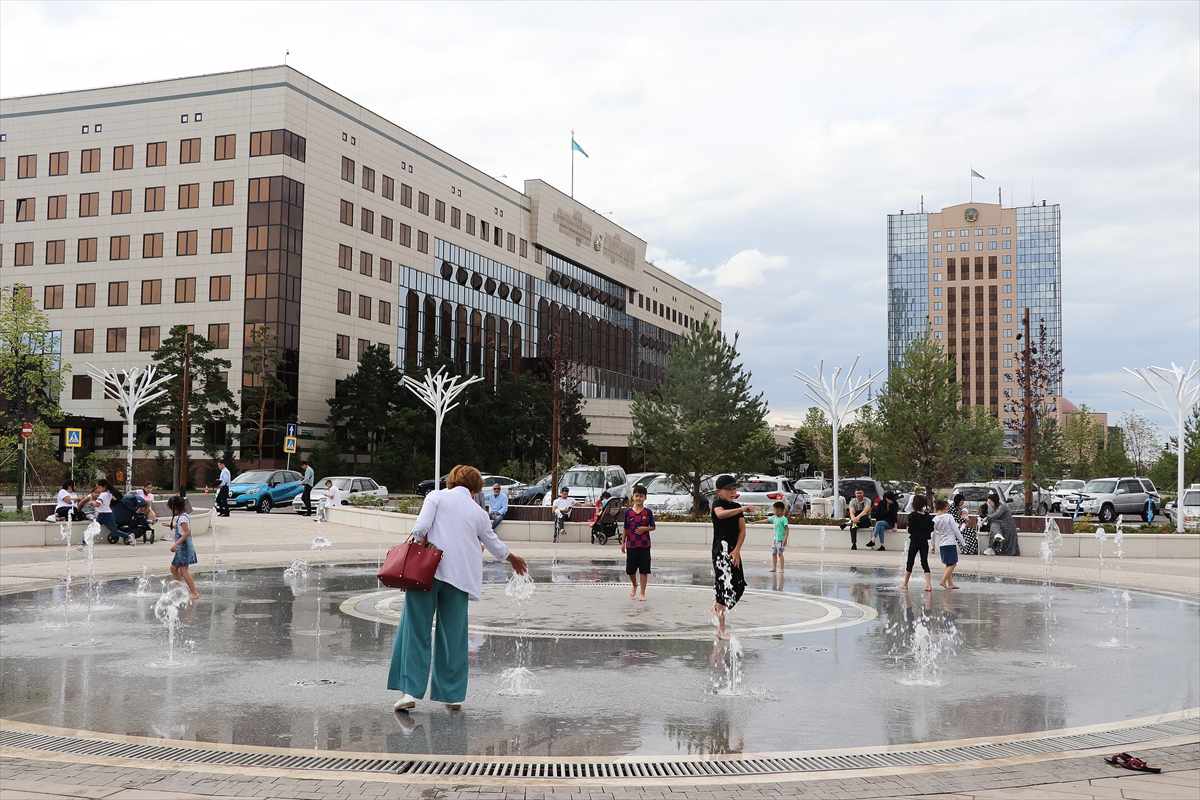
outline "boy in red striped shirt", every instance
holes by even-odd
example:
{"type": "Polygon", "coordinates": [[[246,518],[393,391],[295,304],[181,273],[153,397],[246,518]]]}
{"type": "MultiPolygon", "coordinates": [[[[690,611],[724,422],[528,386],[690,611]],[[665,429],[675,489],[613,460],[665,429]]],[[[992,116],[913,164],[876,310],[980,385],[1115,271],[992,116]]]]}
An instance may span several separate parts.
{"type": "Polygon", "coordinates": [[[650,533],[656,528],[653,512],[644,506],[647,494],[646,487],[638,483],[632,490],[632,507],[625,510],[624,527],[624,535],[621,546],[622,551],[627,555],[626,571],[632,585],[630,597],[638,596],[638,573],[640,573],[640,601],[646,601],[646,588],[651,566],[650,550],[651,546],[650,533]]]}

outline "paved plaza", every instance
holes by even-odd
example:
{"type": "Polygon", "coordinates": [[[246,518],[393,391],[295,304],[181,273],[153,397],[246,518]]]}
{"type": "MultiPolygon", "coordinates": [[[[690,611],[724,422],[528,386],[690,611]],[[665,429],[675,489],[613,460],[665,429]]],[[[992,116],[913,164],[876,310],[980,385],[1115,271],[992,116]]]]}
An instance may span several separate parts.
{"type": "MultiPolygon", "coordinates": [[[[632,797],[717,799],[763,797],[859,798],[916,797],[956,798],[1200,798],[1200,735],[1190,734],[1121,747],[1164,769],[1160,776],[1135,773],[1105,764],[1112,747],[1010,756],[974,762],[833,770],[795,774],[747,775],[697,780],[684,777],[591,781],[581,778],[532,781],[499,777],[431,777],[220,765],[141,760],[112,755],[83,755],[11,746],[0,749],[0,799],[77,797],[161,800],[246,797],[279,798],[628,798],[632,797]]],[[[285,567],[296,557],[312,558],[311,542],[319,527],[311,521],[283,511],[267,516],[240,513],[220,522],[220,568],[285,567]]],[[[1192,560],[1126,559],[1121,572],[1122,585],[1151,593],[1200,597],[1200,567],[1192,560]]],[[[0,587],[6,592],[59,585],[63,568],[62,547],[0,549],[0,587]]],[[[102,545],[95,549],[95,571],[101,579],[138,576],[144,563],[155,577],[165,576],[169,555],[164,544],[136,548],[102,545]]],[[[321,560],[336,563],[372,562],[394,541],[380,540],[374,530],[326,524],[318,531],[334,544],[320,553],[321,560]]],[[[985,574],[1040,581],[1043,566],[1037,559],[982,559],[985,574]]],[[[827,565],[899,567],[900,553],[829,551],[827,565]]],[[[1055,567],[1055,581],[1086,584],[1097,581],[1101,564],[1091,559],[1061,559],[1055,567]]],[[[656,558],[701,564],[709,559],[706,547],[655,544],[656,558]]],[[[620,550],[583,544],[560,544],[557,555],[570,559],[617,558],[620,550]]],[[[520,542],[513,548],[525,558],[549,560],[555,555],[554,544],[520,542]]],[[[556,620],[555,608],[530,609],[539,626],[571,628],[570,621],[556,620]]],[[[212,568],[212,541],[208,534],[198,537],[199,575],[212,568]]],[[[785,606],[763,609],[763,626],[786,626],[790,613],[785,606]]],[[[364,614],[395,614],[396,604],[386,599],[358,603],[364,614]]],[[[770,562],[769,548],[748,548],[749,567],[765,572],[770,562]]],[[[815,551],[792,550],[789,566],[811,566],[817,558],[815,551]]],[[[819,618],[815,609],[798,610],[793,620],[802,625],[819,618]]],[[[692,600],[685,591],[669,605],[684,608],[692,600]]],[[[21,729],[20,721],[5,721],[5,729],[21,729]]],[[[53,733],[69,736],[75,732],[59,729],[53,733]]]]}

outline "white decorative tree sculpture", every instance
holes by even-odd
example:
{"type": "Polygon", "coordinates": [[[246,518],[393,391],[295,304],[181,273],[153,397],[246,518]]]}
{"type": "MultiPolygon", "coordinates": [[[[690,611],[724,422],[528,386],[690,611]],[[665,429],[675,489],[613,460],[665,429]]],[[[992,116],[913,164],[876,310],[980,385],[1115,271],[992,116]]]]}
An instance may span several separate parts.
{"type": "Polygon", "coordinates": [[[446,414],[458,405],[454,400],[469,385],[482,381],[481,377],[476,376],[463,380],[460,376],[447,376],[442,367],[436,374],[427,369],[423,381],[416,381],[410,376],[403,376],[402,383],[435,412],[435,437],[434,490],[439,489],[441,448],[441,429],[443,420],[446,414]]]}
{"type": "Polygon", "coordinates": [[[88,371],[92,378],[102,383],[107,397],[117,400],[126,413],[127,448],[126,491],[131,491],[132,482],[132,467],[135,431],[135,415],[140,408],[166,394],[167,390],[161,386],[171,379],[172,375],[155,378],[156,368],[153,364],[144,369],[135,367],[131,370],[122,370],[120,374],[99,369],[88,362],[88,371]]]}
{"type": "Polygon", "coordinates": [[[1152,366],[1147,369],[1125,370],[1143,381],[1157,395],[1158,401],[1150,400],[1125,390],[1126,394],[1168,414],[1177,427],[1177,462],[1176,530],[1181,533],[1185,530],[1181,506],[1184,494],[1185,424],[1187,417],[1200,402],[1200,370],[1194,360],[1187,372],[1173,363],[1170,369],[1152,366]],[[1160,388],[1159,383],[1165,384],[1166,393],[1160,388]]]}
{"type": "Polygon", "coordinates": [[[860,377],[851,385],[851,378],[859,360],[858,356],[843,380],[840,381],[842,367],[835,368],[830,381],[826,382],[823,373],[824,363],[822,359],[813,376],[796,370],[794,376],[806,385],[805,395],[826,413],[831,420],[833,461],[833,514],[835,518],[840,517],[840,508],[838,486],[839,458],[838,441],[839,429],[848,416],[867,402],[862,398],[875,378],[881,374],[882,370],[864,377],[860,377]]]}

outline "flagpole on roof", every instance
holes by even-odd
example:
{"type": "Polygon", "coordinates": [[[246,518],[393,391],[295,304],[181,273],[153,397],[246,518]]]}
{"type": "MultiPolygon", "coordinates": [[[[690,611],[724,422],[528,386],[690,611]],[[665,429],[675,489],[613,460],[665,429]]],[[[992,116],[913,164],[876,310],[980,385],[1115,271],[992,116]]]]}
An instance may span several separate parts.
{"type": "Polygon", "coordinates": [[[574,135],[574,131],[572,128],[571,133],[571,170],[570,191],[570,195],[573,199],[574,185],[574,154],[575,150],[574,135]]]}

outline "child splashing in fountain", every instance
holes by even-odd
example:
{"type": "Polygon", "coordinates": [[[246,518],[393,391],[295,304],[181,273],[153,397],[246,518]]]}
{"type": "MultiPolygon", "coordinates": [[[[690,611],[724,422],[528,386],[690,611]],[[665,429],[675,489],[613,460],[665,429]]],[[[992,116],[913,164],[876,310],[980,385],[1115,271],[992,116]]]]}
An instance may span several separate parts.
{"type": "Polygon", "coordinates": [[[945,567],[944,576],[940,582],[941,586],[947,589],[955,589],[960,588],[952,581],[952,576],[959,559],[958,547],[966,547],[960,524],[950,512],[950,504],[944,500],[938,500],[935,505],[937,514],[934,520],[934,536],[938,543],[941,560],[945,567]]]}
{"type": "Polygon", "coordinates": [[[163,525],[173,530],[175,541],[170,549],[174,556],[170,566],[173,580],[185,582],[189,590],[189,599],[194,600],[199,598],[194,581],[189,571],[190,565],[197,563],[197,557],[190,529],[190,518],[186,511],[185,501],[180,496],[171,496],[166,503],[173,515],[171,522],[164,522],[163,525]]]}
{"type": "Polygon", "coordinates": [[[789,537],[788,519],[785,504],[777,500],[773,505],[773,513],[764,519],[750,524],[773,524],[774,534],[772,545],[772,567],[769,573],[782,573],[784,569],[784,556],[789,537]]]}
{"type": "Polygon", "coordinates": [[[656,528],[653,512],[644,506],[647,495],[646,487],[638,483],[632,490],[632,507],[625,510],[624,525],[624,534],[621,544],[621,549],[627,556],[626,572],[632,584],[630,599],[634,598],[638,593],[638,581],[640,572],[640,601],[646,602],[646,589],[651,566],[651,546],[650,533],[656,528]]]}
{"type": "Polygon", "coordinates": [[[917,555],[919,555],[926,582],[924,591],[932,592],[931,574],[928,561],[930,539],[934,529],[934,520],[926,513],[927,500],[924,496],[917,494],[912,499],[913,512],[909,515],[908,524],[909,543],[906,566],[905,578],[901,588],[907,589],[917,555]]]}
{"type": "Polygon", "coordinates": [[[746,524],[744,513],[748,509],[734,500],[737,494],[737,482],[731,475],[721,475],[715,481],[717,498],[712,505],[713,538],[712,553],[715,582],[716,601],[711,610],[714,617],[717,639],[729,639],[725,624],[726,614],[740,599],[746,587],[741,557],[741,549],[746,536],[746,524]]]}

